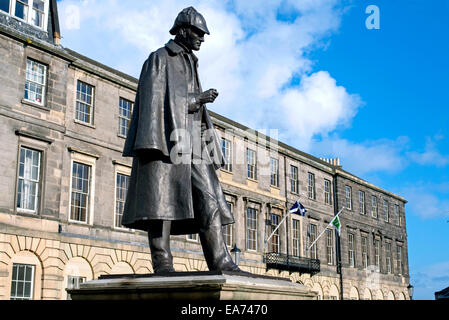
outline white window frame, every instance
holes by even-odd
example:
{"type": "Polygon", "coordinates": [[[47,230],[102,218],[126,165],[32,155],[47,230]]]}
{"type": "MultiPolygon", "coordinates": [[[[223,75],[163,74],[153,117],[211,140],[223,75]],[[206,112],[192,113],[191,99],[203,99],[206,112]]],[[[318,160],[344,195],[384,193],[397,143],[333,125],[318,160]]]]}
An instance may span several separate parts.
{"type": "Polygon", "coordinates": [[[253,207],[247,207],[246,210],[245,220],[246,238],[246,247],[247,251],[249,251],[256,252],[258,248],[258,209],[257,209],[253,207]],[[250,209],[254,211],[254,218],[249,219],[248,214],[250,209]],[[254,229],[250,228],[249,222],[250,219],[251,221],[251,228],[254,223],[255,228],[254,229]],[[251,237],[249,236],[253,234],[254,234],[254,237],[249,238],[251,237]],[[252,244],[253,243],[255,248],[253,248],[252,244]]]}
{"type": "Polygon", "coordinates": [[[222,151],[227,163],[224,165],[223,166],[221,169],[228,172],[232,172],[232,141],[228,139],[224,138],[222,138],[222,151]]]}
{"type": "MultiPolygon", "coordinates": [[[[27,56],[26,63],[25,85],[24,92],[24,100],[28,102],[42,106],[46,105],[47,80],[47,72],[48,68],[47,65],[37,61],[28,57],[27,56]],[[43,76],[43,83],[40,83],[30,79],[28,79],[28,62],[31,62],[32,64],[36,64],[44,67],[43,76]],[[25,98],[25,92],[27,91],[26,86],[27,82],[32,83],[38,85],[42,87],[42,94],[41,92],[42,97],[41,102],[27,98],[25,98]]],[[[29,93],[28,96],[30,96],[29,93]]]]}
{"type": "Polygon", "coordinates": [[[270,185],[275,187],[279,188],[279,160],[275,158],[270,157],[270,185]]]}
{"type": "MultiPolygon", "coordinates": [[[[119,229],[126,229],[126,228],[122,226],[118,226],[117,221],[118,216],[117,211],[117,200],[118,202],[117,195],[117,178],[119,174],[125,176],[127,176],[130,182],[131,170],[131,168],[121,165],[116,164],[115,166],[114,185],[114,218],[113,220],[114,228],[119,229]]],[[[125,196],[125,201],[126,199],[126,194],[125,196]]],[[[128,186],[129,188],[129,183],[128,186]]]]}
{"type": "MultiPolygon", "coordinates": [[[[309,225],[309,246],[317,239],[318,233],[317,234],[318,226],[316,225],[317,224],[311,223],[309,225]]],[[[317,240],[310,249],[309,251],[310,253],[310,258],[313,259],[318,259],[318,253],[317,240]]]]}
{"type": "Polygon", "coordinates": [[[359,191],[359,213],[362,215],[366,215],[365,194],[365,192],[363,191],[359,191]]]}
{"type": "Polygon", "coordinates": [[[74,115],[74,119],[76,123],[78,123],[90,126],[94,126],[95,104],[96,87],[93,85],[79,79],[76,79],[75,86],[75,98],[74,115]],[[91,104],[89,104],[82,100],[78,99],[78,84],[80,83],[86,85],[92,88],[91,100],[91,104]],[[90,111],[90,122],[87,122],[81,119],[77,119],[77,107],[78,103],[80,103],[88,106],[90,111]]]}
{"type": "Polygon", "coordinates": [[[301,221],[298,219],[292,219],[292,252],[293,256],[301,257],[301,221]]]}
{"type": "Polygon", "coordinates": [[[331,181],[327,179],[324,179],[324,196],[325,204],[332,205],[331,192],[331,181]]]}
{"type": "Polygon", "coordinates": [[[352,187],[347,185],[345,185],[345,195],[346,209],[351,210],[352,210],[352,187]]]}
{"type": "Polygon", "coordinates": [[[42,0],[44,3],[44,8],[42,22],[42,27],[33,24],[32,19],[33,15],[29,13],[34,10],[33,7],[33,1],[35,0],[10,0],[9,9],[9,10],[8,14],[18,20],[23,21],[32,26],[39,29],[44,31],[47,32],[48,23],[49,5],[49,0],[42,0]],[[27,5],[28,10],[27,19],[23,19],[15,15],[16,3],[18,1],[27,5]]]}
{"type": "MultiPolygon", "coordinates": [[[[268,244],[268,248],[270,248],[270,252],[279,253],[280,253],[281,248],[280,235],[280,228],[278,228],[275,233],[274,233],[270,239],[268,244]]],[[[269,214],[269,216],[270,226],[269,226],[267,234],[270,235],[279,224],[281,220],[281,215],[280,215],[273,212],[269,214]]]]}
{"type": "Polygon", "coordinates": [[[377,219],[378,217],[378,198],[374,195],[372,195],[371,198],[371,213],[372,217],[377,219]]]}
{"type": "Polygon", "coordinates": [[[399,218],[400,212],[400,208],[398,204],[394,204],[394,210],[395,222],[398,227],[400,224],[400,216],[399,218]]]}
{"type": "Polygon", "coordinates": [[[399,275],[402,275],[404,270],[403,269],[403,246],[401,245],[396,245],[396,251],[397,255],[396,259],[397,263],[397,270],[399,275]]]}
{"type": "Polygon", "coordinates": [[[16,200],[16,208],[18,212],[30,213],[35,214],[38,212],[39,206],[39,201],[41,185],[42,177],[42,163],[43,151],[28,147],[25,145],[19,145],[19,152],[17,172],[17,179],[16,196],[18,201],[19,188],[19,183],[20,179],[26,180],[25,178],[20,176],[20,155],[22,149],[29,150],[38,154],[38,175],[37,180],[29,179],[32,183],[37,183],[36,189],[36,193],[34,201],[34,210],[26,209],[28,208],[23,208],[18,206],[16,200]]]}
{"type": "Polygon", "coordinates": [[[384,199],[384,205],[383,203],[384,211],[384,221],[388,223],[389,221],[390,223],[390,218],[389,205],[389,201],[386,199],[384,199]]]}
{"type": "Polygon", "coordinates": [[[362,258],[362,265],[364,269],[368,268],[369,262],[369,254],[368,256],[369,249],[368,240],[368,236],[363,236],[362,234],[361,238],[361,242],[362,258]]]}
{"type": "MultiPolygon", "coordinates": [[[[28,297],[17,297],[17,289],[14,296],[12,294],[10,297],[11,300],[32,300],[34,296],[34,284],[35,278],[36,266],[34,265],[19,263],[14,263],[13,266],[13,270],[14,270],[14,266],[21,267],[19,266],[27,267],[31,267],[32,271],[31,270],[30,290],[30,296],[28,297]]],[[[11,279],[11,289],[12,291],[13,282],[17,282],[19,281],[24,283],[28,282],[28,281],[20,279],[16,278],[18,279],[11,279]]],[[[14,271],[11,273],[14,274],[14,271]]],[[[18,275],[18,271],[17,269],[17,273],[18,275]]],[[[22,287],[25,288],[25,286],[22,287]]]]}
{"type": "Polygon", "coordinates": [[[316,200],[316,196],[315,179],[315,174],[308,172],[308,198],[314,200],[316,200]]]}
{"type": "Polygon", "coordinates": [[[334,230],[332,229],[328,229],[326,230],[326,234],[327,258],[327,264],[329,265],[333,265],[335,264],[334,255],[334,230]]]}
{"type": "Polygon", "coordinates": [[[198,233],[193,233],[195,234],[187,234],[186,237],[187,241],[194,242],[196,243],[199,242],[199,238],[198,233]]]}
{"type": "Polygon", "coordinates": [[[381,241],[379,239],[375,239],[374,242],[374,247],[375,259],[375,263],[376,271],[378,272],[380,271],[381,257],[381,249],[380,245],[381,241]]]}
{"type": "Polygon", "coordinates": [[[94,206],[95,192],[96,162],[97,158],[85,154],[72,151],[71,154],[70,177],[69,199],[68,214],[68,221],[70,222],[82,224],[92,225],[94,220],[94,206]],[[72,195],[73,166],[74,162],[80,163],[84,165],[90,166],[89,196],[88,203],[88,207],[86,221],[82,221],[71,219],[72,195]]]}
{"type": "Polygon", "coordinates": [[[296,194],[300,193],[299,192],[298,171],[298,167],[293,165],[290,165],[290,192],[296,194]]]}
{"type": "Polygon", "coordinates": [[[352,233],[348,233],[348,252],[349,262],[349,266],[354,268],[356,266],[355,255],[355,235],[352,233]]]}
{"type": "Polygon", "coordinates": [[[391,274],[392,272],[391,254],[392,254],[391,248],[392,248],[391,242],[386,242],[385,245],[385,259],[386,273],[391,274]]]}
{"type": "Polygon", "coordinates": [[[257,180],[257,155],[256,151],[250,148],[247,148],[246,152],[247,166],[247,178],[254,180],[257,180]]]}
{"type": "Polygon", "coordinates": [[[119,97],[119,115],[118,113],[119,119],[118,131],[118,136],[125,138],[127,137],[127,135],[129,128],[134,105],[132,101],[128,99],[121,97],[119,97]],[[127,116],[122,113],[122,110],[126,110],[122,107],[122,101],[128,103],[129,103],[130,107],[129,113],[129,117],[125,117],[127,116]],[[123,126],[122,125],[122,120],[128,121],[127,122],[126,131],[123,135],[122,130],[123,126]]]}

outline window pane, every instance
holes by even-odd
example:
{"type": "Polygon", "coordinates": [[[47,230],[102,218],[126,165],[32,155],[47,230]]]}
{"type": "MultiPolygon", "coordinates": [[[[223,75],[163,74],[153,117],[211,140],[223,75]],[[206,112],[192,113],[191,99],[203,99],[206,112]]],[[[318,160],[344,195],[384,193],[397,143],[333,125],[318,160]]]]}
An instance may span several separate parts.
{"type": "Polygon", "coordinates": [[[126,197],[129,183],[129,176],[128,176],[121,174],[117,174],[116,181],[116,213],[115,226],[117,227],[121,227],[122,216],[123,216],[124,205],[126,201],[126,197]]]}
{"type": "Polygon", "coordinates": [[[28,6],[18,0],[16,0],[15,12],[15,16],[24,20],[27,20],[28,14],[28,6]]]}
{"type": "Polygon", "coordinates": [[[33,0],[33,8],[41,11],[44,11],[44,5],[45,5],[44,1],[40,0],[33,0]]]}
{"type": "Polygon", "coordinates": [[[11,0],[0,0],[0,10],[4,11],[8,13],[9,13],[9,1],[11,0]]]}

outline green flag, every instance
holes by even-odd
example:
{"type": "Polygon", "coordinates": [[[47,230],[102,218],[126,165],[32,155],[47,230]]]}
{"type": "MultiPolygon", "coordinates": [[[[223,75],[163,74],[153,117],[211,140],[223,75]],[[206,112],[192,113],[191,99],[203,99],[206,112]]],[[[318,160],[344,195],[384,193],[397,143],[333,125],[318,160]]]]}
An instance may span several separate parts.
{"type": "Polygon", "coordinates": [[[338,215],[331,221],[331,224],[337,229],[338,233],[339,237],[341,233],[341,223],[339,218],[338,215]]]}

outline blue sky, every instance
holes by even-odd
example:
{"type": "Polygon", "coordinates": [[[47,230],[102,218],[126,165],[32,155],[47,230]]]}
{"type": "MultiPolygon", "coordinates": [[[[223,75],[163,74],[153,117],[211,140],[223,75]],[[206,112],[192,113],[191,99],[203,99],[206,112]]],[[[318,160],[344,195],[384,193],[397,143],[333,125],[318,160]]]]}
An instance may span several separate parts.
{"type": "Polygon", "coordinates": [[[168,32],[176,15],[182,8],[193,5],[206,17],[211,34],[198,54],[203,87],[216,87],[221,94],[211,109],[255,129],[278,129],[280,140],[319,157],[340,157],[344,169],[407,199],[406,212],[410,273],[416,299],[434,299],[433,293],[449,286],[449,161],[449,57],[449,1],[445,0],[358,0],[270,0],[258,1],[230,0],[225,1],[175,0],[132,1],[92,0],[61,0],[59,6],[63,45],[138,78],[142,63],[150,52],[162,46],[170,38],[168,32]],[[376,5],[380,11],[380,29],[368,30],[364,22],[370,15],[364,12],[368,5],[376,5]]]}

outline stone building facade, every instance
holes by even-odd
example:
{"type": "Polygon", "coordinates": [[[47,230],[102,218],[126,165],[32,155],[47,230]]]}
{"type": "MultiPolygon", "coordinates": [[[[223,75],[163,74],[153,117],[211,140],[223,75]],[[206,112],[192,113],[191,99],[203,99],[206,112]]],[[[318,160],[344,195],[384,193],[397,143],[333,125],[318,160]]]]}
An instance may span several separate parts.
{"type": "MultiPolygon", "coordinates": [[[[67,299],[66,288],[76,287],[81,282],[96,279],[102,274],[152,273],[151,260],[146,233],[120,226],[121,212],[132,160],[121,155],[138,80],[59,45],[59,31],[56,1],[44,0],[40,15],[47,23],[21,19],[12,6],[0,9],[0,131],[1,142],[0,177],[0,299],[67,299]]],[[[228,246],[241,248],[240,268],[254,273],[281,276],[300,282],[316,291],[321,299],[340,299],[343,290],[343,299],[409,299],[407,289],[409,278],[404,201],[402,197],[377,187],[345,171],[335,162],[318,159],[269,137],[271,132],[257,132],[218,114],[212,113],[214,123],[223,139],[223,147],[232,164],[218,171],[227,198],[237,222],[225,230],[228,246]],[[280,257],[301,257],[306,263],[306,267],[296,268],[284,260],[274,266],[267,263],[267,253],[274,253],[280,257]],[[294,214],[289,215],[269,241],[265,241],[298,198],[308,211],[305,217],[294,214]],[[340,242],[334,229],[328,229],[309,251],[309,246],[343,207],[341,216],[342,228],[340,242]],[[307,263],[319,259],[318,268],[308,268],[307,263]]],[[[206,271],[207,267],[196,235],[171,237],[176,271],[206,271]]]]}

